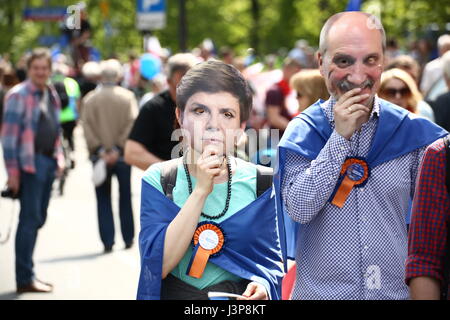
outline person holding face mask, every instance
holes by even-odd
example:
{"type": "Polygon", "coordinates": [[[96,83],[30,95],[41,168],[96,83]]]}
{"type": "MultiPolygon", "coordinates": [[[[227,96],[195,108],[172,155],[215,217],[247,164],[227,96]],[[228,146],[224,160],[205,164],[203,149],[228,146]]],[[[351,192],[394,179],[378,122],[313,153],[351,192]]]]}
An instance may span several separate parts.
{"type": "Polygon", "coordinates": [[[141,271],[137,299],[207,299],[209,290],[239,294],[246,299],[279,299],[281,278],[283,274],[274,199],[271,195],[271,171],[244,161],[233,156],[235,144],[243,133],[252,106],[252,95],[247,83],[237,69],[222,62],[211,60],[197,65],[188,71],[177,87],[176,97],[176,116],[181,128],[184,144],[182,157],[152,165],[145,173],[142,181],[140,249],[141,255],[141,271]]]}
{"type": "Polygon", "coordinates": [[[410,200],[413,195],[419,163],[426,146],[447,132],[426,119],[416,117],[404,109],[379,98],[376,94],[383,69],[385,45],[385,32],[378,18],[362,12],[342,12],[334,15],[328,19],[321,31],[318,58],[320,72],[324,78],[331,97],[327,101],[319,100],[291,121],[279,145],[279,167],[275,177],[275,183],[279,218],[287,228],[286,239],[282,239],[282,245],[288,248],[287,256],[296,258],[297,275],[292,299],[407,299],[409,295],[405,280],[405,260],[407,256],[407,238],[406,217],[410,200]]]}

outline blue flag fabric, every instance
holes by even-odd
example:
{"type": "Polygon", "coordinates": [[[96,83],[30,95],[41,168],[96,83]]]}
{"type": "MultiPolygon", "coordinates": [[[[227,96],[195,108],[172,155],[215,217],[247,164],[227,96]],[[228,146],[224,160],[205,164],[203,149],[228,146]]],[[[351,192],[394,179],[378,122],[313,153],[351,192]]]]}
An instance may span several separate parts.
{"type": "MultiPolygon", "coordinates": [[[[287,257],[294,258],[297,238],[300,231],[301,225],[293,221],[285,211],[282,204],[281,193],[281,186],[287,151],[293,152],[312,161],[316,158],[332,134],[332,128],[320,105],[326,101],[319,100],[291,121],[288,126],[278,146],[278,163],[274,179],[274,184],[276,192],[277,212],[280,223],[285,229],[280,234],[283,251],[287,253],[287,257]]],[[[379,99],[380,107],[379,122],[367,158],[368,163],[371,168],[390,160],[397,158],[414,150],[428,145],[447,134],[446,130],[426,119],[415,116],[408,111],[385,100],[379,99]]]]}
{"type": "Polygon", "coordinates": [[[345,11],[360,11],[361,9],[361,0],[349,0],[346,8],[345,11]]]}
{"type": "MultiPolygon", "coordinates": [[[[275,207],[275,198],[271,188],[253,202],[219,224],[225,235],[225,245],[217,256],[210,257],[209,261],[241,278],[259,282],[265,286],[272,300],[281,299],[281,282],[283,275],[282,253],[279,239],[278,230],[284,230],[278,225],[275,207]]],[[[141,270],[138,288],[137,299],[148,300],[160,300],[162,269],[162,264],[165,236],[168,226],[178,213],[180,208],[147,182],[142,179],[141,208],[141,230],[139,238],[141,261],[141,270]]]]}

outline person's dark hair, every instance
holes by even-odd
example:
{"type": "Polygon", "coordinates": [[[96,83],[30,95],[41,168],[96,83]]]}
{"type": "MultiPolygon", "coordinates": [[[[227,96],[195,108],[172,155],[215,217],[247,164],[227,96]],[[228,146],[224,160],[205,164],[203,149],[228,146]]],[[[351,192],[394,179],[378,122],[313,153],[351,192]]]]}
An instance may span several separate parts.
{"type": "Polygon", "coordinates": [[[51,69],[52,65],[52,61],[50,51],[46,48],[35,48],[31,53],[26,62],[27,69],[29,69],[31,65],[34,60],[44,58],[48,61],[50,69],[51,69]]]}
{"type": "Polygon", "coordinates": [[[217,60],[210,60],[196,65],[187,72],[183,77],[177,87],[176,94],[176,103],[178,108],[183,112],[185,108],[186,104],[190,97],[199,92],[215,93],[222,92],[226,92],[237,98],[239,102],[240,112],[240,119],[241,123],[248,120],[252,106],[252,96],[251,91],[247,82],[239,71],[233,66],[217,60]]]}

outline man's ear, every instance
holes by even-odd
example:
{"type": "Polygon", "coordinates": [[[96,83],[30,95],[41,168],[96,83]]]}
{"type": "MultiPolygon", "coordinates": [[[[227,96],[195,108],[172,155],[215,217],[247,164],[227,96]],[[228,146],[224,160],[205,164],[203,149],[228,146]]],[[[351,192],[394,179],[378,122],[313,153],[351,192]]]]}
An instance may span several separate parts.
{"type": "Polygon", "coordinates": [[[317,52],[316,56],[317,54],[318,67],[322,76],[324,77],[323,68],[323,58],[324,58],[322,54],[318,51],[317,52]]]}
{"type": "Polygon", "coordinates": [[[166,78],[167,87],[168,85],[170,87],[173,81],[172,79],[173,77],[169,78],[166,78]]]}
{"type": "Polygon", "coordinates": [[[182,123],[182,117],[183,117],[181,109],[178,107],[176,107],[175,112],[177,121],[180,127],[181,127],[182,123]]]}

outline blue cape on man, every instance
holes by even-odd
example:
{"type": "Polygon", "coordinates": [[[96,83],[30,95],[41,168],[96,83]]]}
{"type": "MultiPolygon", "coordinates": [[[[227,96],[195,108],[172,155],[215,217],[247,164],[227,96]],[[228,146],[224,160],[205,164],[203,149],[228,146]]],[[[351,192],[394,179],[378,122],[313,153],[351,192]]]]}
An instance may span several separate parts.
{"type": "MultiPolygon", "coordinates": [[[[224,246],[218,254],[209,258],[209,262],[213,263],[243,279],[257,281],[265,286],[272,300],[281,299],[281,282],[283,275],[282,255],[278,232],[277,217],[275,207],[275,199],[271,188],[250,204],[219,224],[225,235],[225,241],[224,246]]],[[[169,224],[176,216],[180,210],[178,206],[146,181],[142,179],[141,210],[141,231],[139,237],[141,260],[141,270],[138,288],[137,299],[154,300],[160,299],[162,272],[162,264],[165,236],[169,224]]]]}
{"type": "MultiPolygon", "coordinates": [[[[293,221],[284,210],[281,195],[281,187],[287,151],[300,155],[312,161],[316,158],[328,140],[333,131],[321,105],[325,101],[319,100],[291,121],[288,126],[278,146],[278,161],[274,181],[276,193],[277,211],[280,226],[284,224],[285,232],[280,232],[282,247],[286,248],[282,253],[287,253],[287,257],[295,258],[296,239],[301,225],[293,221]]],[[[366,159],[371,168],[399,157],[419,148],[429,145],[434,141],[446,135],[447,131],[428,120],[416,116],[408,111],[389,102],[378,98],[380,107],[379,120],[373,140],[366,159]]]]}

